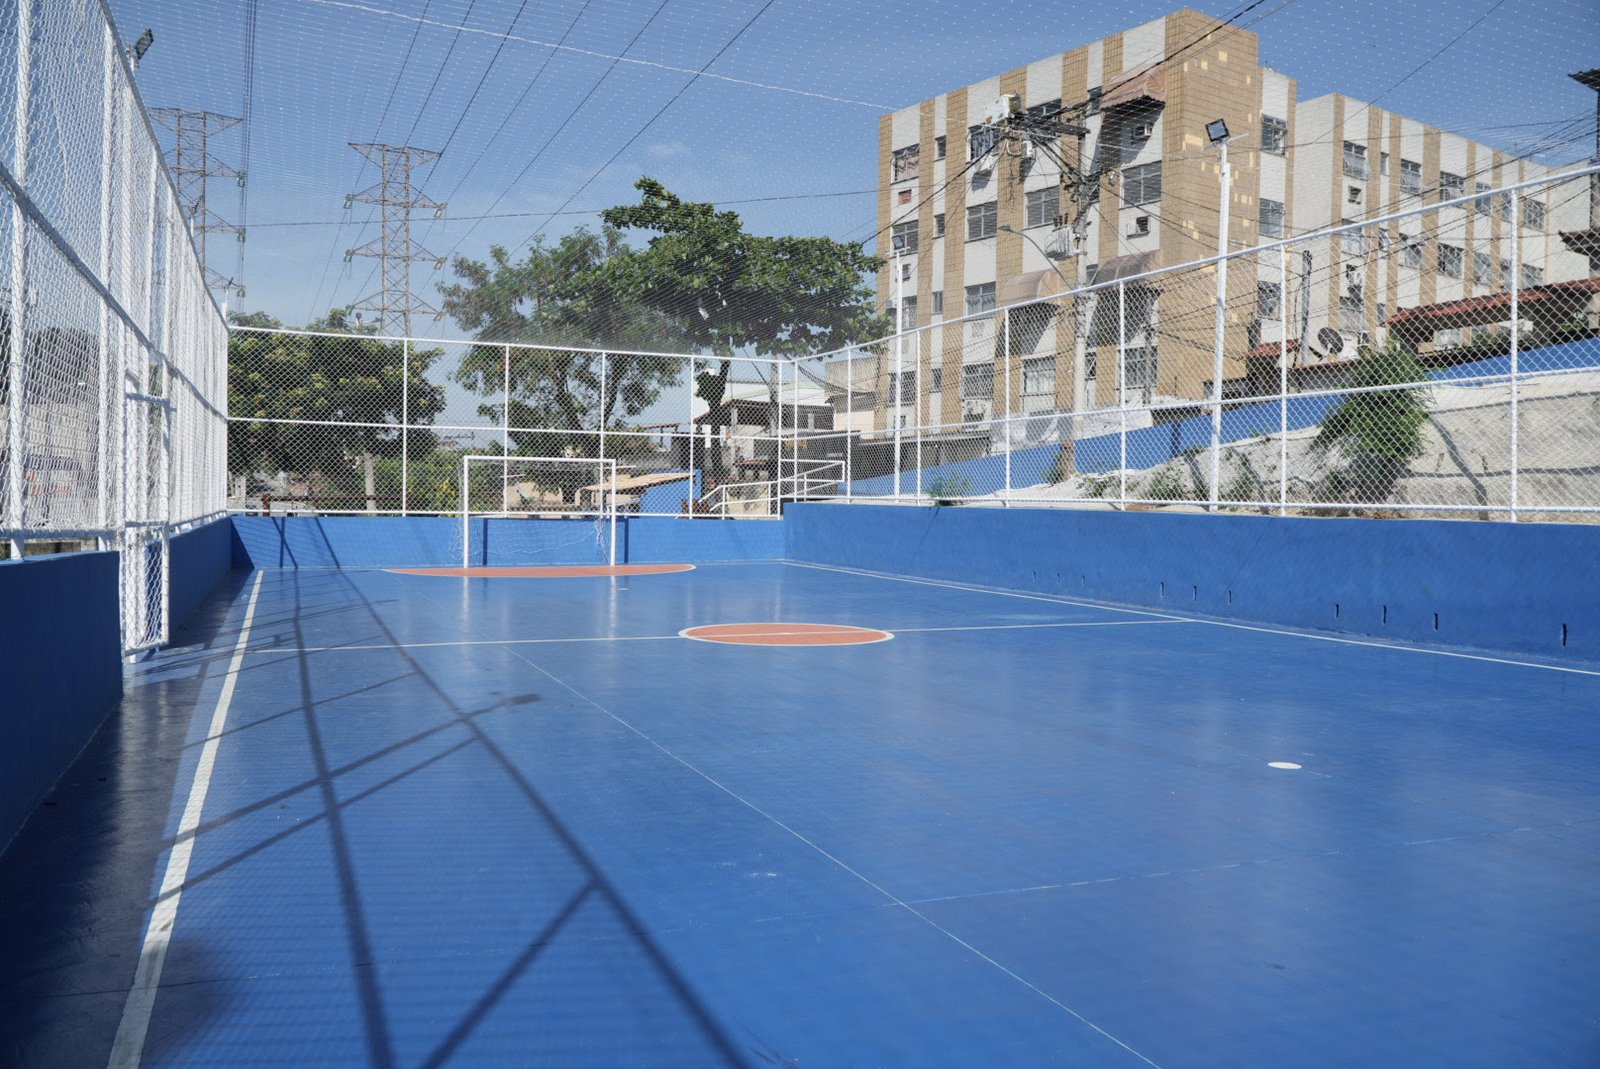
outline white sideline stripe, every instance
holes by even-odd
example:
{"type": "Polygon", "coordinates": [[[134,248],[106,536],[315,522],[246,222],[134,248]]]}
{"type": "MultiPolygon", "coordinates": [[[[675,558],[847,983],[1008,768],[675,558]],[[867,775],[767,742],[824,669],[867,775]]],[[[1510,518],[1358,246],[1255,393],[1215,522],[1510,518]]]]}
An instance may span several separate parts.
{"type": "Polygon", "coordinates": [[[212,778],[216,756],[242,664],[262,583],[262,573],[257,573],[242,625],[196,767],[184,810],[161,885],[141,946],[139,961],[109,1057],[108,1069],[137,1069],[141,1061],[152,1012],[194,848],[195,837],[212,778]]]}
{"type": "Polygon", "coordinates": [[[1062,596],[1033,595],[943,581],[897,576],[876,572],[795,561],[784,562],[794,566],[994,595],[1105,609],[1111,611],[1157,616],[1166,621],[1192,623],[1350,645],[1364,646],[1445,657],[1532,668],[1564,673],[1600,677],[1600,670],[1573,667],[1387,642],[1377,640],[1319,634],[1311,632],[1223,621],[1199,617],[1185,617],[1112,607],[1062,596]]]}
{"type": "Polygon", "coordinates": [[[1104,604],[1062,595],[1047,595],[1031,594],[952,582],[901,576],[867,570],[789,560],[782,563],[797,567],[857,575],[893,581],[1038,601],[1054,604],[1065,604],[1124,614],[1153,617],[1159,619],[1188,622],[1190,618],[1149,610],[1140,610],[1104,604]]]}
{"type": "MultiPolygon", "coordinates": [[[[641,641],[659,641],[696,637],[675,634],[647,636],[601,636],[524,639],[464,640],[391,644],[357,644],[316,647],[254,647],[244,652],[258,655],[435,648],[641,641]]],[[[1203,622],[1177,618],[1146,620],[1089,621],[901,628],[862,626],[864,630],[883,631],[893,634],[993,630],[1101,627],[1203,622]]],[[[809,631],[793,632],[761,632],[718,634],[717,639],[753,637],[783,637],[817,634],[809,631]]],[[[695,627],[718,626],[714,624],[702,624],[695,627]]],[[[716,641],[700,637],[697,641],[716,641]]]]}

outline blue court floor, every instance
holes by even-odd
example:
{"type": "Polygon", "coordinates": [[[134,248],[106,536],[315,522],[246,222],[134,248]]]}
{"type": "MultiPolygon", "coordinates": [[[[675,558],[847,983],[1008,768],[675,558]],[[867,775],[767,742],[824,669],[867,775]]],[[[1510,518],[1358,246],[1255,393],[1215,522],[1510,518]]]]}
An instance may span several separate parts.
{"type": "Polygon", "coordinates": [[[14,968],[0,970],[0,1062],[22,1066],[1003,1066],[1595,1066],[1600,1055],[1600,670],[1389,646],[785,563],[740,563],[624,579],[461,579],[367,571],[240,572],[204,626],[133,672],[124,706],[0,864],[1,935],[14,968]],[[840,647],[723,646],[678,637],[687,626],[773,621],[856,625],[891,631],[891,641],[840,647]]]}

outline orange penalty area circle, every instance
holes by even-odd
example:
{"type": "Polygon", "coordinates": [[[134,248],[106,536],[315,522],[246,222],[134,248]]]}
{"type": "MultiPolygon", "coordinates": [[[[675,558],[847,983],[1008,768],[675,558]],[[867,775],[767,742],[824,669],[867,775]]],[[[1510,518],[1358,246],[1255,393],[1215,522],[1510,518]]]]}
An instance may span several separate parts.
{"type": "Polygon", "coordinates": [[[705,625],[680,630],[679,636],[699,641],[740,645],[787,646],[827,646],[868,644],[886,641],[894,637],[892,633],[878,629],[832,624],[766,622],[705,625]]]}
{"type": "Polygon", "coordinates": [[[400,574],[476,578],[557,578],[633,576],[681,572],[693,570],[693,564],[631,564],[625,565],[502,566],[435,568],[395,568],[387,570],[400,574]]]}

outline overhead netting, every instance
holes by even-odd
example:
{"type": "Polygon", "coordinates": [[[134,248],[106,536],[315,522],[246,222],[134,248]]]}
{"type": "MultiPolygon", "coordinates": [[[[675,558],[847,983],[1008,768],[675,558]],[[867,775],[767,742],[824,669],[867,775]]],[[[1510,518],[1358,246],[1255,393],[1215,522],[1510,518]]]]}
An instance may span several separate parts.
{"type": "MultiPolygon", "coordinates": [[[[1595,393],[1594,197],[1595,89],[1577,79],[1600,51],[1590,3],[1489,0],[1447,8],[1356,0],[1255,0],[1197,11],[1159,3],[1060,13],[1029,6],[646,2],[525,4],[517,0],[310,0],[195,10],[133,0],[112,5],[125,36],[155,30],[138,79],[150,105],[213,115],[160,133],[207,189],[206,258],[240,323],[414,342],[428,365],[380,384],[322,366],[262,363],[271,347],[235,345],[235,420],[288,420],[273,462],[235,447],[230,470],[235,508],[317,482],[362,481],[369,456],[407,458],[401,480],[482,445],[566,435],[580,455],[619,457],[629,475],[684,471],[679,512],[771,516],[786,499],[829,497],[951,501],[1575,518],[1600,505],[1579,415],[1595,393]],[[490,344],[546,346],[547,357],[494,373],[483,354],[490,344]],[[310,385],[301,411],[253,385],[298,376],[310,385]],[[606,353],[629,353],[630,377],[601,380],[606,353]],[[629,452],[600,454],[600,433],[629,452]]],[[[409,511],[413,494],[398,485],[384,507],[409,511]]]]}

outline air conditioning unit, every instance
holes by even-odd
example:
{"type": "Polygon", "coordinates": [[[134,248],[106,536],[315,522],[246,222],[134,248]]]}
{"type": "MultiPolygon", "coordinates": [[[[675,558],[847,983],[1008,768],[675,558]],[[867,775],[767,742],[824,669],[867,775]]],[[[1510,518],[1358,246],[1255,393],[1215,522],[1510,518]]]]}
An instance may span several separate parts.
{"type": "Polygon", "coordinates": [[[988,174],[994,171],[997,161],[997,153],[991,152],[979,158],[974,165],[974,171],[978,174],[988,174]]]}
{"type": "Polygon", "coordinates": [[[1154,132],[1154,126],[1152,122],[1138,122],[1132,128],[1132,136],[1134,140],[1142,141],[1146,141],[1150,140],[1154,132]]]}
{"type": "Polygon", "coordinates": [[[1351,287],[1357,287],[1361,286],[1363,271],[1363,265],[1357,264],[1346,264],[1344,267],[1344,277],[1347,290],[1351,287]]]}
{"type": "Polygon", "coordinates": [[[1308,347],[1309,351],[1316,359],[1327,361],[1350,358],[1356,354],[1357,340],[1349,335],[1330,327],[1322,327],[1312,335],[1308,347]]]}
{"type": "Polygon", "coordinates": [[[996,101],[988,105],[983,116],[984,123],[999,123],[1013,116],[1021,113],[1022,109],[1020,98],[1017,94],[1002,94],[996,101]]]}
{"type": "Polygon", "coordinates": [[[1150,217],[1147,215],[1141,215],[1134,218],[1129,228],[1127,236],[1131,237],[1144,236],[1150,234],[1150,217]]]}

